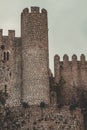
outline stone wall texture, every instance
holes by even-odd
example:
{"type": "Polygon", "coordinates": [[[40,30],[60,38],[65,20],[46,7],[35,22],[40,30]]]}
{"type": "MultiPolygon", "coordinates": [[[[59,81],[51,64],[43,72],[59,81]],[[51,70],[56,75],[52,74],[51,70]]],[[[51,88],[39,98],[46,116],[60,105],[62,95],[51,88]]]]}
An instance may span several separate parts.
{"type": "Polygon", "coordinates": [[[58,83],[60,83],[58,82],[62,79],[61,78],[64,80],[63,89],[62,87],[62,92],[63,100],[65,104],[70,104],[70,102],[72,98],[73,97],[78,100],[77,90],[80,89],[85,89],[83,90],[87,91],[87,61],[85,60],[85,56],[82,54],[80,58],[80,61],[77,60],[77,56],[75,55],[72,56],[72,61],[69,61],[69,57],[66,55],[64,55],[63,60],[64,61],[60,61],[60,57],[57,55],[55,55],[54,60],[54,66],[55,78],[55,82],[58,83]]]}
{"type": "Polygon", "coordinates": [[[7,104],[11,106],[19,105],[20,103],[21,94],[20,92],[21,88],[20,90],[21,80],[21,67],[20,69],[21,63],[21,57],[20,50],[21,52],[20,43],[20,38],[16,38],[15,35],[15,31],[13,30],[9,30],[8,32],[8,36],[3,36],[3,30],[0,30],[0,90],[6,91],[4,90],[6,89],[7,94],[8,92],[8,97],[7,104]]]}
{"type": "Polygon", "coordinates": [[[0,128],[2,128],[4,130],[84,130],[83,120],[83,116],[80,110],[81,109],[76,109],[75,111],[71,113],[69,110],[68,106],[66,106],[62,109],[61,110],[56,107],[52,107],[52,106],[41,109],[39,106],[31,106],[28,108],[23,108],[9,109],[3,115],[3,111],[0,115],[0,118],[2,115],[2,119],[0,124],[0,128]],[[5,119],[4,123],[3,120],[3,119],[5,119]],[[11,114],[8,114],[9,113],[11,114]]]}

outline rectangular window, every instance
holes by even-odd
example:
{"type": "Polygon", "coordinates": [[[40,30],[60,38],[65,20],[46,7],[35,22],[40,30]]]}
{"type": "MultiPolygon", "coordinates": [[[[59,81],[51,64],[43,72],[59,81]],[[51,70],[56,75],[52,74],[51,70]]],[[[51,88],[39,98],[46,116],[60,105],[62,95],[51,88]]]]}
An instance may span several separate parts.
{"type": "Polygon", "coordinates": [[[7,62],[9,59],[9,52],[7,52],[7,62]]]}

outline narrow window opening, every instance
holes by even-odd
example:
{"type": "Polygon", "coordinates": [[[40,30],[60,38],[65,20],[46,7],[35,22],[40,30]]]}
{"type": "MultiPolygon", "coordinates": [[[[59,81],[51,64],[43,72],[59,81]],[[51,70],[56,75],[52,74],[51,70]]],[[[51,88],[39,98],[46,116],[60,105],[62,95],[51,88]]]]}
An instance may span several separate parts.
{"type": "Polygon", "coordinates": [[[5,85],[5,96],[7,96],[7,85],[5,85]]]}
{"type": "Polygon", "coordinates": [[[9,74],[11,78],[11,71],[9,74]]]}
{"type": "Polygon", "coordinates": [[[9,59],[9,52],[7,52],[7,62],[9,59]]]}
{"type": "Polygon", "coordinates": [[[4,62],[6,59],[6,52],[4,52],[4,62]]]}

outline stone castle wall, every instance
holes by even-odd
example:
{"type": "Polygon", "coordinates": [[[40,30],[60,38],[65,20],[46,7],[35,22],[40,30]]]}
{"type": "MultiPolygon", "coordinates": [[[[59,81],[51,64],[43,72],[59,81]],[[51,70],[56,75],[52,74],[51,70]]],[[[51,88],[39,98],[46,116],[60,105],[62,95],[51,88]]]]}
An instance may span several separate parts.
{"type": "Polygon", "coordinates": [[[31,7],[31,11],[27,10],[29,9],[24,9],[21,15],[21,37],[15,37],[15,31],[13,30],[9,30],[8,32],[8,36],[3,36],[3,33],[1,29],[0,32],[0,45],[1,59],[0,63],[1,69],[1,80],[3,80],[3,83],[2,81],[0,82],[1,86],[1,90],[6,91],[8,94],[8,99],[6,100],[7,104],[7,105],[14,106],[20,105],[20,102],[27,102],[30,104],[40,104],[41,101],[43,101],[48,104],[50,102],[49,99],[49,61],[48,42],[48,30],[47,15],[47,11],[44,9],[40,10],[42,11],[40,12],[38,7],[31,7]],[[9,58],[7,61],[8,56],[9,54],[9,58]],[[3,76],[2,78],[2,74],[3,72],[3,76]],[[6,76],[6,80],[5,78],[6,76]]]}
{"type": "Polygon", "coordinates": [[[31,106],[28,108],[19,108],[7,109],[7,110],[4,115],[2,111],[2,113],[0,113],[0,116],[4,117],[1,121],[0,127],[1,128],[4,130],[13,130],[11,129],[18,130],[16,129],[21,130],[84,130],[83,117],[82,113],[81,113],[80,109],[76,109],[75,111],[71,112],[68,107],[69,106],[64,106],[63,110],[62,108],[61,110],[56,107],[49,106],[49,107],[44,108],[40,108],[40,106],[31,106]],[[3,122],[3,119],[5,119],[5,121],[3,122]]]}
{"type": "Polygon", "coordinates": [[[55,78],[55,82],[58,83],[60,82],[58,81],[62,78],[63,79],[65,83],[63,84],[63,88],[62,93],[65,101],[63,101],[67,104],[69,104],[71,99],[72,99],[72,97],[76,98],[78,101],[76,93],[78,89],[82,89],[81,88],[87,91],[87,61],[85,60],[85,56],[82,54],[80,58],[82,60],[78,61],[77,58],[77,56],[75,55],[72,56],[72,61],[69,61],[69,59],[67,55],[64,55],[63,60],[64,61],[60,61],[60,57],[57,55],[55,55],[54,60],[54,64],[55,78]]]}
{"type": "Polygon", "coordinates": [[[6,90],[7,95],[8,93],[7,105],[14,106],[20,105],[19,104],[20,100],[20,96],[21,96],[20,92],[21,88],[20,90],[21,79],[20,74],[21,76],[21,67],[20,69],[21,63],[21,57],[20,53],[21,49],[19,45],[20,45],[20,38],[16,38],[15,35],[15,31],[13,30],[9,30],[8,32],[8,36],[3,36],[3,30],[0,30],[0,90],[3,90],[4,93],[6,90]]]}
{"type": "Polygon", "coordinates": [[[47,11],[44,9],[41,10],[37,7],[32,7],[30,12],[26,7],[21,14],[21,37],[15,37],[15,30],[8,30],[8,36],[3,36],[2,30],[0,30],[0,90],[8,94],[6,101],[6,105],[2,106],[0,104],[0,129],[7,130],[13,130],[11,129],[18,130],[16,129],[23,130],[84,130],[83,125],[83,116],[80,108],[76,108],[71,111],[69,107],[70,107],[70,103],[73,96],[78,102],[77,89],[82,88],[87,91],[87,62],[84,55],[81,55],[81,60],[79,61],[77,60],[77,56],[75,55],[72,56],[72,61],[69,61],[68,55],[64,55],[63,60],[64,61],[60,61],[60,57],[57,55],[55,55],[54,60],[54,70],[55,76],[53,77],[51,72],[49,69],[49,61],[48,38],[48,30],[47,11]],[[51,91],[51,87],[53,87],[53,83],[57,83],[58,86],[61,80],[62,82],[62,91],[62,95],[64,106],[58,108],[59,103],[57,99],[59,97],[55,91],[51,91]],[[45,102],[46,107],[41,108],[40,103],[45,102]],[[25,103],[25,107],[23,106],[25,103]]]}

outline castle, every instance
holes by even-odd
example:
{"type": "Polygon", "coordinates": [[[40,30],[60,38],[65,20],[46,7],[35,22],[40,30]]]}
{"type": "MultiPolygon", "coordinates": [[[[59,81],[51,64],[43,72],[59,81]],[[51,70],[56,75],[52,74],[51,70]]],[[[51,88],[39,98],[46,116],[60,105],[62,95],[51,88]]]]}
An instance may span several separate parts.
{"type": "MultiPolygon", "coordinates": [[[[31,107],[26,112],[25,110],[26,115],[28,115],[30,110],[32,114],[33,115],[30,114],[27,120],[27,116],[22,116],[26,121],[27,122],[25,126],[21,126],[20,130],[76,130],[84,130],[83,124],[83,114],[81,113],[81,109],[79,106],[71,115],[71,111],[69,109],[70,104],[73,102],[80,104],[79,95],[82,92],[79,92],[79,88],[85,91],[87,91],[87,60],[86,62],[85,57],[82,53],[80,62],[77,60],[77,56],[75,55],[72,56],[72,61],[69,61],[68,55],[64,55],[63,60],[64,61],[60,61],[60,57],[57,55],[55,55],[54,60],[54,78],[49,68],[49,59],[48,36],[48,28],[47,11],[44,9],[39,10],[39,7],[31,7],[31,11],[27,8],[25,8],[21,14],[21,37],[15,37],[15,31],[13,30],[9,30],[8,32],[8,36],[3,36],[2,31],[1,29],[0,32],[0,90],[8,94],[8,98],[6,99],[6,103],[5,105],[10,107],[11,108],[16,108],[21,107],[21,103],[25,103],[31,107]],[[42,118],[40,119],[41,114],[39,114],[41,110],[37,107],[42,103],[42,106],[46,105],[46,107],[43,111],[43,120],[42,118]],[[60,111],[61,106],[63,106],[62,110],[60,111]],[[59,108],[57,108],[58,104],[60,104],[59,108]],[[56,87],[56,91],[54,91],[55,86],[56,87]]],[[[22,121],[19,119],[18,123],[22,121]]],[[[3,130],[7,127],[3,128],[3,130]]]]}
{"type": "Polygon", "coordinates": [[[39,8],[32,7],[30,13],[28,9],[24,9],[21,15],[21,37],[15,37],[15,31],[13,30],[9,30],[8,32],[8,36],[2,36],[2,30],[0,30],[0,35],[1,55],[1,65],[0,63],[1,69],[0,68],[1,73],[0,76],[2,89],[6,89],[7,93],[8,93],[9,97],[7,101],[7,104],[11,106],[19,106],[21,101],[29,103],[31,105],[38,104],[42,101],[46,102],[47,105],[49,102],[49,79],[48,72],[49,68],[48,57],[48,36],[47,17],[47,13],[45,9],[42,9],[41,13],[39,12],[39,8]]]}

